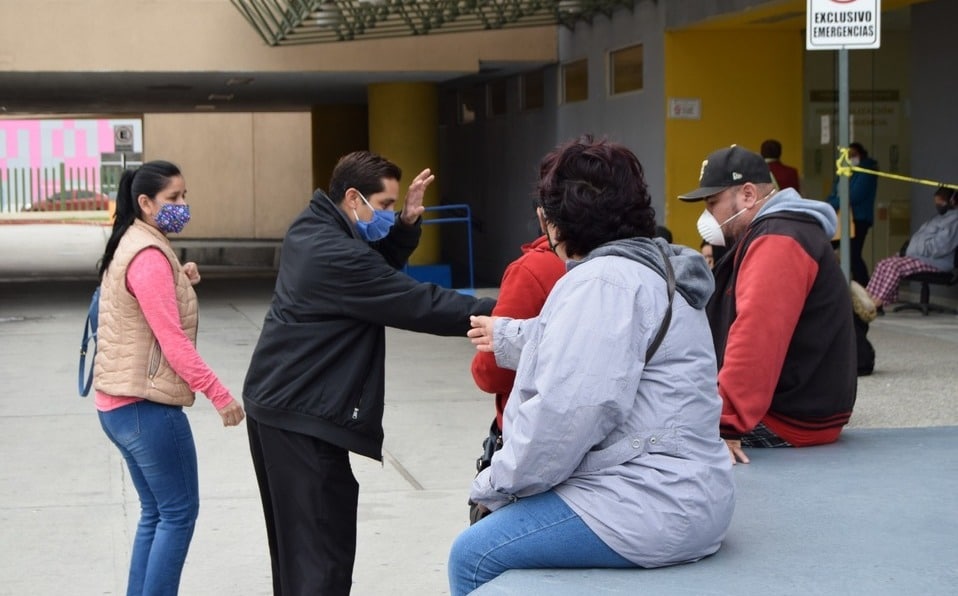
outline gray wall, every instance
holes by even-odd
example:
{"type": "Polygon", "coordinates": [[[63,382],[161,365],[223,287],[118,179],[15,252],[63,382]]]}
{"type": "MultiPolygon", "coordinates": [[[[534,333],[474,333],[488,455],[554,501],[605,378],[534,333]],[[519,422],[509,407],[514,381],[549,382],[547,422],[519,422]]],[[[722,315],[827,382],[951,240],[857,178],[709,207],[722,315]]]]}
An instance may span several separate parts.
{"type": "Polygon", "coordinates": [[[591,133],[624,144],[636,154],[643,166],[659,223],[664,222],[665,155],[664,32],[661,3],[645,0],[637,3],[634,11],[617,11],[611,20],[604,17],[597,17],[591,25],[578,25],[575,30],[562,29],[560,33],[559,57],[561,63],[587,58],[589,75],[589,99],[585,101],[559,106],[557,115],[559,140],[571,139],[584,133],[591,133]],[[611,96],[609,92],[609,52],[638,43],[643,43],[644,75],[644,90],[611,96]]]}
{"type": "MultiPolygon", "coordinates": [[[[953,0],[937,0],[933,2],[912,6],[911,20],[913,33],[911,43],[911,98],[912,172],[912,176],[950,183],[958,183],[958,118],[955,113],[958,97],[958,52],[955,41],[955,25],[958,21],[958,3],[953,0]]],[[[934,214],[932,199],[933,188],[913,184],[911,195],[912,201],[912,214],[911,223],[913,231],[934,214]]]]}
{"type": "MultiPolygon", "coordinates": [[[[508,114],[487,118],[485,102],[479,104],[475,123],[459,124],[457,115],[459,91],[477,87],[485,90],[485,80],[470,80],[442,87],[440,97],[440,183],[442,204],[467,203],[472,207],[473,227],[473,247],[477,284],[497,286],[506,265],[520,254],[520,245],[538,236],[532,203],[539,160],[556,144],[556,101],[554,68],[546,70],[544,108],[519,112],[519,75],[507,76],[508,114]]],[[[464,286],[461,276],[466,268],[466,235],[461,225],[449,224],[441,232],[443,262],[453,264],[454,285],[464,286]]]]}
{"type": "MultiPolygon", "coordinates": [[[[537,111],[519,112],[519,75],[508,75],[508,115],[492,118],[486,116],[485,104],[480,105],[474,123],[460,124],[457,117],[457,92],[482,85],[495,76],[475,77],[442,86],[440,100],[441,122],[440,153],[442,203],[469,203],[473,209],[474,257],[478,285],[497,285],[506,266],[520,254],[519,246],[538,235],[531,203],[541,157],[558,144],[587,133],[619,142],[633,150],[643,165],[660,224],[664,219],[664,25],[664,2],[637,0],[635,10],[618,10],[611,19],[599,15],[591,24],[579,23],[574,30],[559,30],[559,63],[585,58],[589,61],[589,100],[560,106],[559,65],[545,67],[545,106],[537,111]],[[644,90],[612,97],[608,94],[608,52],[638,43],[644,44],[644,90]]],[[[465,268],[465,233],[450,224],[442,233],[442,261],[453,265],[455,275],[465,268]]]]}

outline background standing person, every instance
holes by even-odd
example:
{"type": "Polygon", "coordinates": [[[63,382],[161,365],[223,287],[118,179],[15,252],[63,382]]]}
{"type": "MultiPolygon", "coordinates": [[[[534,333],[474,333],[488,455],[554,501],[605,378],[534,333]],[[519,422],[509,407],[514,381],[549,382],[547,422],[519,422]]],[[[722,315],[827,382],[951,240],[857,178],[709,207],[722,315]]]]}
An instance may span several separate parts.
{"type": "Polygon", "coordinates": [[[563,145],[546,157],[539,182],[539,220],[560,258],[569,260],[568,271],[554,286],[538,318],[526,320],[477,316],[469,334],[480,350],[493,350],[499,365],[517,369],[514,387],[504,413],[504,446],[492,457],[492,464],[474,479],[470,498],[493,512],[460,534],[452,546],[448,566],[452,596],[466,594],[511,568],[616,568],[653,567],[695,561],[718,550],[731,519],[735,497],[730,462],[717,430],[721,404],[715,389],[715,360],[704,309],[714,283],[702,256],[693,249],[654,239],[656,219],[640,162],[625,146],[587,138],[563,145]]]}
{"type": "Polygon", "coordinates": [[[850,419],[857,392],[857,359],[849,289],[829,242],[836,229],[835,211],[822,202],[804,199],[793,189],[776,191],[762,156],[735,145],[711,153],[702,165],[699,188],[678,197],[682,200],[706,202],[698,227],[706,242],[729,244],[729,254],[715,264],[716,289],[707,307],[719,367],[718,387],[723,403],[720,432],[727,444],[733,461],[749,462],[742,447],[797,447],[834,442],[850,419]]]}
{"type": "Polygon", "coordinates": [[[769,139],[762,143],[760,151],[768,166],[774,183],[777,189],[782,190],[788,188],[792,188],[800,193],[800,179],[798,170],[781,162],[782,147],[780,142],[774,139],[769,139]]]}
{"type": "MultiPolygon", "coordinates": [[[[849,204],[854,226],[852,236],[849,240],[850,270],[851,278],[863,286],[868,286],[869,274],[862,255],[863,247],[868,231],[873,226],[878,177],[873,174],[857,171],[852,173],[849,182],[849,204]]],[[[870,157],[861,143],[854,142],[849,145],[848,156],[850,165],[876,171],[880,168],[878,162],[870,157]]],[[[838,177],[836,175],[832,191],[827,200],[837,212],[840,206],[840,198],[838,194],[838,177]]]]}
{"type": "Polygon", "coordinates": [[[350,593],[356,545],[358,489],[349,461],[349,451],[382,461],[386,326],[447,336],[466,334],[470,315],[489,314],[495,301],[480,299],[428,283],[420,283],[400,271],[420,238],[423,193],[434,178],[426,168],[411,183],[400,215],[395,213],[401,171],[396,165],[373,153],[361,151],[341,157],[332,174],[328,195],[319,189],[288,229],[283,244],[275,290],[244,384],[251,454],[263,504],[272,566],[274,594],[332,596],[350,593]]]}
{"type": "Polygon", "coordinates": [[[226,426],[235,426],[244,419],[243,410],[197,353],[195,346],[199,308],[193,286],[201,280],[195,262],[181,265],[166,235],[180,232],[190,219],[184,178],[176,165],[163,161],[150,161],[134,171],[125,170],[119,183],[113,229],[100,265],[99,327],[94,371],[95,403],[102,429],[123,455],[140,500],[141,513],[133,545],[127,594],[176,595],[199,508],[196,450],[190,426],[182,407],[193,405],[195,390],[208,395],[226,426]]]}

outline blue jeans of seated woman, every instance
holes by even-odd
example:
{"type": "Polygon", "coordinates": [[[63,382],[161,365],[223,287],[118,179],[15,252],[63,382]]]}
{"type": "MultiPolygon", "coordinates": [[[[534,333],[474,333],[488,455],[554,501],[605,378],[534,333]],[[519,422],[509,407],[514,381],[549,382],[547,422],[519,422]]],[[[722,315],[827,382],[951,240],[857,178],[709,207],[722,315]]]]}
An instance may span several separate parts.
{"type": "Polygon", "coordinates": [[[128,596],[177,595],[182,570],[193,533],[199,505],[197,461],[194,440],[188,420],[181,407],[171,406],[145,401],[140,401],[111,411],[98,413],[102,428],[124,457],[140,501],[141,513],[133,546],[127,591],[128,596]]]}
{"type": "Polygon", "coordinates": [[[611,549],[552,490],[530,497],[521,499],[494,512],[462,532],[454,541],[449,558],[448,569],[451,596],[465,595],[510,569],[565,568],[633,568],[637,566],[611,549]]]}

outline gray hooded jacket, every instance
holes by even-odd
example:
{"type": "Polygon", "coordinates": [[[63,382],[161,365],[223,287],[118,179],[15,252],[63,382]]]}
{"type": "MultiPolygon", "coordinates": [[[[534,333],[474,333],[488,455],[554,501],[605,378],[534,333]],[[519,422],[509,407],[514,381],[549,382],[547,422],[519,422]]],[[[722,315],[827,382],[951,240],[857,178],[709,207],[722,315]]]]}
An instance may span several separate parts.
{"type": "Polygon", "coordinates": [[[693,561],[715,552],[725,535],[734,509],[734,487],[729,453],[717,430],[722,403],[717,393],[716,360],[704,307],[713,290],[712,276],[703,258],[695,251],[656,240],[640,238],[613,242],[594,250],[585,260],[574,264],[553,289],[538,318],[526,320],[497,319],[493,342],[498,364],[517,370],[515,385],[504,414],[504,446],[474,482],[471,498],[493,510],[520,498],[554,490],[609,547],[639,566],[650,567],[693,561]],[[676,278],[671,324],[657,352],[645,363],[645,354],[669,306],[663,259],[656,243],[669,254],[676,278]]]}

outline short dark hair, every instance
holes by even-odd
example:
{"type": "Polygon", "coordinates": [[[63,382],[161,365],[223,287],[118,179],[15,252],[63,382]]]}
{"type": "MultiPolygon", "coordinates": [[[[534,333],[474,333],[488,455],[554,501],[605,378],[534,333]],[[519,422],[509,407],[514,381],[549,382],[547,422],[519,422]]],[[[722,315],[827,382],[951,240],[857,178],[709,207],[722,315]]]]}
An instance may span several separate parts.
{"type": "Polygon", "coordinates": [[[864,157],[868,157],[868,152],[861,143],[857,142],[853,142],[849,144],[849,149],[855,149],[860,156],[864,157]]]}
{"type": "Polygon", "coordinates": [[[760,149],[760,152],[763,158],[770,159],[780,159],[782,152],[782,146],[780,142],[774,139],[770,139],[763,142],[760,149]]]}
{"type": "Polygon", "coordinates": [[[328,189],[328,196],[335,203],[341,203],[348,188],[355,188],[366,197],[384,190],[383,179],[393,179],[400,181],[402,172],[400,168],[395,164],[377,154],[367,151],[356,151],[343,156],[338,161],[331,176],[328,189]]]}
{"type": "Polygon", "coordinates": [[[584,256],[600,245],[615,240],[639,236],[652,238],[656,231],[655,212],[652,206],[642,166],[635,154],[623,145],[605,140],[594,140],[590,134],[579,139],[565,143],[546,155],[541,162],[537,194],[546,220],[557,227],[557,241],[565,242],[568,255],[584,256]]]}

